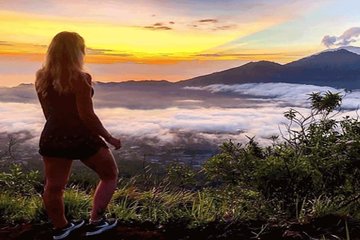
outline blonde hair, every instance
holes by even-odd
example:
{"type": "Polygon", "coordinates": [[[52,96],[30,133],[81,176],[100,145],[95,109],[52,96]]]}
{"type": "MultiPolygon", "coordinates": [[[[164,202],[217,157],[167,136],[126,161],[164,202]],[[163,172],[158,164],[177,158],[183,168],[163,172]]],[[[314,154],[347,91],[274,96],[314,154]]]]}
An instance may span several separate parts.
{"type": "Polygon", "coordinates": [[[83,72],[83,60],[85,53],[85,45],[84,40],[78,33],[65,31],[57,34],[52,40],[48,48],[45,62],[42,68],[37,71],[35,85],[37,92],[45,96],[47,88],[52,85],[55,90],[61,94],[71,92],[73,88],[73,81],[77,80],[83,72]]]}

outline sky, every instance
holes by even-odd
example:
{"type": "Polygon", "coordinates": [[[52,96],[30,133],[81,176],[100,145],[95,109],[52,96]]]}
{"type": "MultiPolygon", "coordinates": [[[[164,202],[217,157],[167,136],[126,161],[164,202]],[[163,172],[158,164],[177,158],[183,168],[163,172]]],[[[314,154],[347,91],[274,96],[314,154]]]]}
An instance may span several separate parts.
{"type": "Polygon", "coordinates": [[[360,2],[355,0],[291,0],[187,0],[177,1],[155,0],[124,0],[120,1],[108,0],[99,1],[91,0],[66,0],[62,1],[50,0],[14,0],[8,1],[0,0],[0,86],[15,86],[21,83],[30,83],[34,81],[34,73],[43,63],[47,47],[55,34],[62,31],[75,31],[85,38],[86,46],[86,70],[90,72],[96,81],[156,80],[177,81],[238,66],[250,61],[267,60],[286,63],[326,49],[346,45],[360,46],[357,42],[359,35],[360,16],[357,11],[360,6],[360,2]]]}

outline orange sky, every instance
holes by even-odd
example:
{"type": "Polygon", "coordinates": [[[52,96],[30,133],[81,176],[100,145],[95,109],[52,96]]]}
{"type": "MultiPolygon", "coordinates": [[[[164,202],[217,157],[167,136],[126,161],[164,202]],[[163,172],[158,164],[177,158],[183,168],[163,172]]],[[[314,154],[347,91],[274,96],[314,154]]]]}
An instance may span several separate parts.
{"type": "Polygon", "coordinates": [[[151,79],[176,81],[241,65],[249,61],[268,60],[283,63],[289,62],[322,50],[321,39],[325,34],[338,34],[345,30],[345,25],[351,27],[353,19],[341,19],[336,27],[324,20],[337,13],[334,1],[329,0],[309,1],[262,0],[252,1],[221,0],[198,1],[193,0],[175,1],[156,0],[122,1],[105,0],[100,2],[94,0],[36,1],[15,0],[0,2],[0,86],[11,86],[23,82],[33,82],[33,72],[41,66],[48,45],[54,35],[61,31],[76,31],[85,38],[87,49],[86,62],[90,71],[93,70],[99,81],[115,81],[151,79]]]}

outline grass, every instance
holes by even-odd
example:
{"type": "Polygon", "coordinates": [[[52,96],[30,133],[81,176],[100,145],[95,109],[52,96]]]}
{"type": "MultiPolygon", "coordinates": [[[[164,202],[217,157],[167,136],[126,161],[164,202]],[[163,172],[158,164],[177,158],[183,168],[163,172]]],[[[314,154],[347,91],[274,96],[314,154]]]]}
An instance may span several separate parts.
{"type": "Polygon", "coordinates": [[[72,187],[66,190],[64,194],[64,201],[65,211],[68,218],[80,219],[81,218],[85,219],[88,217],[91,205],[91,195],[81,190],[77,187],[76,186],[72,186],[72,187]]]}
{"type": "MultiPolygon", "coordinates": [[[[174,224],[178,227],[187,231],[203,229],[207,229],[215,223],[219,225],[214,226],[232,226],[236,229],[237,223],[254,222],[253,235],[262,236],[272,231],[272,222],[283,223],[287,221],[294,222],[296,219],[299,224],[309,224],[310,220],[334,214],[344,217],[351,216],[355,218],[360,216],[360,208],[359,199],[352,202],[344,197],[338,196],[336,199],[323,195],[313,199],[295,199],[295,206],[292,211],[296,214],[294,220],[289,214],[289,209],[283,208],[278,201],[266,200],[259,192],[239,187],[221,186],[215,187],[206,187],[196,190],[189,190],[169,185],[163,182],[158,184],[150,183],[148,189],[138,185],[135,181],[120,181],[108,208],[108,214],[119,219],[123,222],[134,224],[151,224],[155,226],[167,226],[174,224]],[[349,202],[349,204],[340,205],[345,202],[349,202]]],[[[26,222],[43,223],[48,221],[40,194],[26,194],[18,193],[15,188],[5,188],[0,194],[0,226],[17,224],[26,222]]],[[[64,201],[67,218],[72,219],[88,219],[95,187],[85,187],[71,182],[69,187],[64,191],[64,201]]],[[[342,225],[344,230],[343,239],[353,239],[352,231],[353,225],[345,220],[342,225]]],[[[22,186],[24,192],[36,191],[29,186],[22,186]]],[[[325,235],[320,239],[326,239],[330,235],[325,235]]]]}
{"type": "MultiPolygon", "coordinates": [[[[241,205],[237,206],[225,199],[216,192],[205,190],[193,192],[192,191],[166,188],[152,188],[148,190],[140,190],[133,186],[125,186],[116,190],[112,200],[108,207],[108,213],[113,216],[126,221],[151,222],[159,224],[168,222],[174,219],[189,219],[194,226],[205,223],[217,220],[232,220],[244,218],[248,218],[246,208],[240,209],[241,205]]],[[[29,197],[7,191],[0,193],[0,217],[2,223],[31,222],[40,222],[46,220],[46,216],[40,194],[29,197]]],[[[81,189],[75,186],[65,189],[64,198],[64,203],[67,217],[77,219],[81,218],[87,219],[90,211],[93,192],[81,189]]],[[[249,212],[257,210],[248,208],[249,212]]]]}
{"type": "MultiPolygon", "coordinates": [[[[225,189],[221,192],[210,189],[204,189],[197,191],[193,191],[165,188],[153,188],[146,190],[141,190],[134,186],[123,186],[116,190],[112,200],[108,207],[108,212],[110,215],[126,221],[151,222],[158,224],[165,223],[180,218],[190,220],[190,223],[194,226],[214,221],[238,221],[266,219],[273,218],[281,215],[278,209],[265,200],[257,198],[256,195],[249,199],[249,196],[239,192],[231,193],[228,197],[224,197],[225,189]]],[[[39,222],[46,220],[42,200],[40,195],[24,196],[13,193],[7,191],[0,193],[0,217],[2,223],[12,223],[28,221],[39,222]]],[[[299,222],[305,221],[309,217],[315,218],[324,216],[330,214],[335,214],[344,216],[353,215],[359,216],[359,212],[358,201],[341,209],[338,209],[338,203],[332,199],[325,196],[321,196],[315,199],[300,201],[296,216],[299,222]]],[[[64,201],[67,217],[76,219],[80,218],[87,219],[90,211],[93,192],[81,189],[75,185],[65,190],[64,197],[64,201]]]]}
{"type": "Polygon", "coordinates": [[[350,240],[350,234],[348,226],[347,220],[345,220],[345,228],[346,236],[346,240],[350,240]]]}
{"type": "MultiPolygon", "coordinates": [[[[260,236],[268,233],[272,228],[271,224],[297,220],[301,224],[308,224],[313,219],[334,214],[345,218],[351,216],[356,219],[360,219],[360,199],[355,196],[345,197],[341,195],[330,197],[324,194],[314,198],[295,198],[292,210],[285,206],[278,199],[267,199],[258,191],[240,186],[223,185],[213,187],[207,186],[197,189],[186,188],[173,185],[165,180],[161,181],[154,181],[148,180],[145,186],[135,177],[127,181],[121,180],[107,209],[110,216],[115,217],[124,222],[139,224],[148,223],[158,226],[168,226],[174,224],[183,229],[206,229],[214,223],[234,226],[238,223],[245,222],[255,222],[254,234],[260,236]]],[[[16,178],[11,174],[3,174],[0,196],[0,225],[15,224],[26,222],[41,223],[48,221],[43,205],[42,199],[35,187],[41,185],[36,174],[23,172],[21,168],[15,168],[16,178]],[[17,179],[21,179],[21,185],[17,187],[17,179]],[[4,184],[8,182],[12,184],[4,184]]],[[[71,179],[69,186],[64,193],[64,200],[66,215],[69,219],[88,219],[95,186],[94,184],[84,184],[78,179],[74,183],[71,179]]],[[[344,222],[344,239],[350,239],[353,227],[352,223],[344,222]]],[[[324,240],[329,235],[324,235],[324,240]]]]}
{"type": "Polygon", "coordinates": [[[43,215],[42,202],[41,197],[36,195],[31,197],[23,196],[25,197],[14,196],[6,192],[0,193],[0,221],[3,223],[29,222],[34,221],[40,221],[43,219],[44,213],[43,215]]]}

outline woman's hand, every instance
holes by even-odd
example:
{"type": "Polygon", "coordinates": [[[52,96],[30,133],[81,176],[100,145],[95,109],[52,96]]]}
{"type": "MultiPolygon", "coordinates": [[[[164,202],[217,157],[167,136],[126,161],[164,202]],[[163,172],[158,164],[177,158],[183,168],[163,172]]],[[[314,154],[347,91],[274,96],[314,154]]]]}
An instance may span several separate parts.
{"type": "Polygon", "coordinates": [[[114,136],[112,136],[108,137],[107,139],[105,139],[107,142],[115,147],[115,150],[117,150],[121,148],[121,140],[118,138],[112,137],[114,136]]]}

